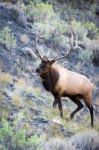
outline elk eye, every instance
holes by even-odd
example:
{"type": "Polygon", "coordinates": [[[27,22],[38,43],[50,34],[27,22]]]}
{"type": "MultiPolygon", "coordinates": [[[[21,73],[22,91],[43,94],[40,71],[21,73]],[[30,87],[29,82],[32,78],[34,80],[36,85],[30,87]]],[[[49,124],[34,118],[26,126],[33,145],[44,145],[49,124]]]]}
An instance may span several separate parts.
{"type": "Polygon", "coordinates": [[[46,68],[47,65],[45,64],[41,64],[40,68],[41,67],[42,68],[46,68]]]}

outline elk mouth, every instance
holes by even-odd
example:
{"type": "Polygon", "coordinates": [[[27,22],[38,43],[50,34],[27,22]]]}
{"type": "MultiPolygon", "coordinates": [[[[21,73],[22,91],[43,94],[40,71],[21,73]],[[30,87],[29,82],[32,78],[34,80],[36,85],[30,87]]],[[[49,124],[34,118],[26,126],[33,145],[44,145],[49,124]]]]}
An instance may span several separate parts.
{"type": "Polygon", "coordinates": [[[36,70],[37,74],[41,74],[41,71],[38,67],[36,70]]]}
{"type": "Polygon", "coordinates": [[[48,74],[49,70],[48,72],[48,69],[46,69],[42,71],[42,69],[38,68],[36,69],[36,73],[40,76],[48,74]]]}

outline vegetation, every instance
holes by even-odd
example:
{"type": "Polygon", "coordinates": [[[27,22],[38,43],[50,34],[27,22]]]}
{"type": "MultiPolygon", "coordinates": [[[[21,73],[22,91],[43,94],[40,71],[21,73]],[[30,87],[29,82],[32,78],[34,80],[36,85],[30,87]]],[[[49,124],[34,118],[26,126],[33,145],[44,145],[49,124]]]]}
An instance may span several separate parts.
{"type": "Polygon", "coordinates": [[[8,73],[1,73],[0,76],[0,84],[4,84],[2,85],[7,84],[12,82],[12,76],[8,73]]]}
{"type": "MultiPolygon", "coordinates": [[[[94,67],[92,62],[94,50],[99,50],[99,27],[97,26],[95,12],[96,6],[96,2],[93,0],[84,1],[80,0],[71,0],[73,1],[59,0],[50,1],[44,0],[29,0],[25,5],[23,0],[19,0],[16,5],[6,4],[0,4],[0,12],[2,12],[0,15],[3,20],[0,20],[0,150],[51,150],[77,150],[75,149],[82,150],[88,149],[92,150],[99,149],[98,139],[99,133],[99,113],[98,109],[99,103],[99,95],[96,101],[94,97],[94,119],[95,125],[93,131],[91,128],[89,131],[90,125],[89,111],[88,113],[85,106],[81,112],[76,114],[73,120],[70,120],[70,114],[74,108],[75,109],[71,101],[66,98],[66,101],[62,100],[64,117],[61,120],[59,111],[57,106],[54,110],[52,106],[54,100],[51,94],[43,89],[40,81],[35,71],[40,61],[33,53],[34,56],[32,60],[29,52],[25,53],[25,49],[32,51],[34,47],[34,40],[37,33],[43,33],[39,41],[38,39],[38,46],[40,49],[42,54],[46,54],[51,58],[56,55],[59,56],[65,54],[67,50],[71,48],[72,35],[74,35],[74,40],[78,47],[71,53],[72,57],[68,57],[65,61],[62,62],[65,67],[85,74],[89,76],[94,83],[94,92],[98,91],[99,94],[98,86],[99,77],[97,69],[99,67],[94,67]],[[18,16],[22,15],[23,19],[27,20],[26,27],[21,26],[21,20],[19,25],[16,20],[18,16]],[[10,9],[15,9],[15,13],[16,19],[10,18],[10,9]],[[3,12],[3,6],[9,12],[4,19],[3,12]],[[13,55],[13,48],[15,53],[13,55]],[[18,9],[14,8],[17,7],[18,9]]],[[[5,0],[5,2],[13,2],[10,0],[5,0]]]]}
{"type": "Polygon", "coordinates": [[[87,63],[92,61],[92,50],[86,50],[88,49],[84,50],[79,54],[79,58],[81,62],[87,64],[87,63]]]}
{"type": "MultiPolygon", "coordinates": [[[[54,11],[52,4],[47,3],[43,3],[42,1],[33,2],[35,1],[30,1],[29,5],[25,6],[26,5],[21,5],[21,8],[25,11],[27,16],[33,18],[33,27],[35,30],[39,30],[42,33],[46,40],[48,40],[55,44],[57,46],[62,47],[66,49],[70,48],[70,42],[69,44],[70,38],[70,36],[65,36],[69,34],[70,34],[71,30],[75,33],[78,38],[78,44],[79,44],[85,47],[85,48],[84,52],[82,49],[81,54],[79,57],[81,60],[82,61],[86,60],[86,63],[93,59],[92,58],[92,48],[88,49],[86,46],[86,43],[89,42],[89,39],[93,39],[93,38],[97,39],[98,35],[98,30],[99,30],[93,22],[91,22],[77,21],[76,18],[71,18],[71,22],[69,23],[60,18],[61,12],[60,10],[59,13],[54,11]]],[[[70,8],[71,10],[73,9],[68,7],[67,10],[68,12],[70,8]]],[[[73,10],[74,12],[71,12],[72,14],[76,12],[73,10]]]]}
{"type": "Polygon", "coordinates": [[[13,149],[13,150],[22,149],[31,148],[37,150],[42,150],[41,145],[40,146],[42,139],[41,141],[41,137],[36,136],[38,135],[33,135],[30,137],[27,136],[26,131],[25,129],[21,129],[17,131],[15,131],[17,130],[8,123],[10,122],[8,122],[4,119],[2,119],[1,122],[2,127],[0,129],[0,149],[4,150],[13,149]]]}
{"type": "Polygon", "coordinates": [[[16,40],[14,36],[14,35],[9,27],[4,27],[4,28],[0,33],[0,43],[4,45],[5,45],[6,48],[11,51],[12,49],[16,47],[16,40]]]}

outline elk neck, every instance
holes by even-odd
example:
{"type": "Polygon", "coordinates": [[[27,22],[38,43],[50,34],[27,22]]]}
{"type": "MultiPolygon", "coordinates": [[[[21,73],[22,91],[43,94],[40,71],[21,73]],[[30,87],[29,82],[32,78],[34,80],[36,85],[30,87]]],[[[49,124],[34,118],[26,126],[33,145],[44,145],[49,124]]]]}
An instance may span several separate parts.
{"type": "Polygon", "coordinates": [[[54,90],[59,78],[59,74],[57,70],[55,70],[52,66],[47,73],[41,75],[42,81],[42,83],[44,87],[47,91],[54,92],[54,90]]]}

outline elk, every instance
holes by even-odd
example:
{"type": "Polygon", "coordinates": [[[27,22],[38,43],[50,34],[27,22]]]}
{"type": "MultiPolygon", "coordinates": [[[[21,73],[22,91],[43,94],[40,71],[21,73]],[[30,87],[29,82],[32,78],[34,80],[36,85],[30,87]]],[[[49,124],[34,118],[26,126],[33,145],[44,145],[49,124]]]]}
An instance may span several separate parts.
{"type": "Polygon", "coordinates": [[[36,70],[36,71],[39,75],[42,81],[42,83],[44,87],[47,91],[51,92],[54,97],[53,107],[56,107],[57,103],[60,113],[61,117],[63,117],[63,113],[62,106],[61,97],[67,97],[77,105],[77,108],[71,113],[70,118],[73,119],[75,114],[83,108],[83,104],[81,103],[81,99],[83,99],[89,110],[91,118],[91,124],[92,128],[94,126],[93,121],[93,112],[92,97],[93,85],[89,79],[84,75],[74,72],[63,67],[60,64],[56,63],[58,61],[65,58],[69,55],[71,51],[77,48],[82,48],[78,46],[78,40],[76,36],[74,40],[74,33],[71,32],[71,39],[70,41],[71,49],[67,51],[65,55],[58,58],[57,57],[50,60],[48,59],[46,55],[45,55],[42,57],[38,49],[37,44],[38,38],[41,36],[37,36],[34,49],[35,54],[41,59],[41,62],[39,66],[36,70]]]}

